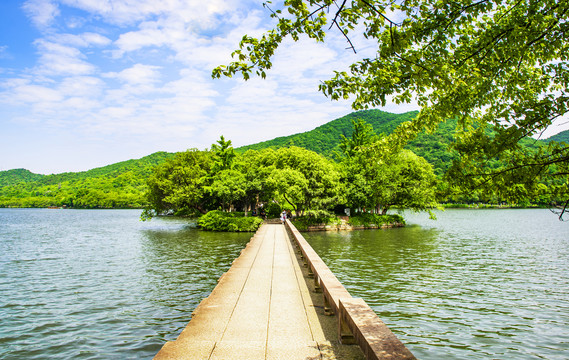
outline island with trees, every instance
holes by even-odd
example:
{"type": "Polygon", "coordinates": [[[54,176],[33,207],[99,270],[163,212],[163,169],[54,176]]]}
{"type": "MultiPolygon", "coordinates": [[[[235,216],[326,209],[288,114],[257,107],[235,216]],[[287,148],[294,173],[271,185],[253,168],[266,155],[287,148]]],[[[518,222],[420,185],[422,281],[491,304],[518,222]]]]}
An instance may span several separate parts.
{"type": "Polygon", "coordinates": [[[353,122],[353,130],[350,138],[343,136],[339,145],[342,150],[337,162],[315,152],[295,146],[276,149],[248,150],[241,154],[236,153],[230,142],[223,137],[209,149],[203,151],[192,149],[178,154],[157,167],[148,180],[148,198],[150,203],[141,216],[145,219],[162,214],[171,214],[191,216],[204,215],[198,222],[204,229],[219,230],[250,231],[262,223],[257,220],[236,220],[236,211],[245,215],[261,215],[276,218],[284,210],[296,218],[301,229],[317,224],[339,222],[338,214],[343,215],[349,211],[355,225],[380,226],[393,223],[400,224],[404,221],[399,215],[387,215],[388,210],[393,207],[427,211],[436,206],[436,176],[431,165],[424,159],[407,150],[394,153],[386,152],[381,154],[368,149],[379,140],[370,125],[360,120],[353,122]]]}
{"type": "MultiPolygon", "coordinates": [[[[160,214],[175,214],[189,216],[201,216],[205,228],[228,231],[240,230],[253,231],[258,225],[261,212],[267,217],[277,217],[283,209],[296,216],[298,228],[322,227],[323,222],[335,228],[342,225],[338,217],[350,209],[350,227],[373,227],[383,223],[399,224],[404,222],[399,216],[387,210],[407,208],[428,211],[436,206],[509,206],[520,207],[535,206],[548,207],[563,202],[563,198],[534,193],[514,201],[501,197],[496,191],[486,191],[483,187],[465,190],[453,186],[448,174],[458,155],[452,148],[455,121],[443,122],[435,132],[422,132],[402,150],[394,151],[390,147],[378,152],[383,139],[401,124],[413,119],[419,112],[393,114],[374,109],[354,112],[307,132],[233,149],[231,142],[223,137],[207,150],[192,149],[175,154],[163,152],[83,172],[51,175],[40,175],[21,169],[0,172],[0,207],[25,207],[110,208],[145,208],[143,219],[160,214]]],[[[548,146],[551,141],[563,144],[568,132],[563,132],[547,140],[523,140],[521,145],[531,151],[548,146]]],[[[548,189],[549,177],[540,177],[537,182],[543,188],[548,189]]],[[[504,165],[498,159],[493,166],[499,167],[504,165]]]]}

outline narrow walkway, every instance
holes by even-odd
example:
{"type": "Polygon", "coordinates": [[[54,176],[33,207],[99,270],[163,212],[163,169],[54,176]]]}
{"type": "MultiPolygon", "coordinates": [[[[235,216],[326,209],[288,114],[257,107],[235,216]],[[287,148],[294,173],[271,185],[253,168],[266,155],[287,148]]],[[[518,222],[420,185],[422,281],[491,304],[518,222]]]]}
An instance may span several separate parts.
{"type": "Polygon", "coordinates": [[[365,358],[358,346],[338,345],[335,319],[324,315],[321,297],[311,291],[311,282],[305,280],[306,270],[300,266],[295,252],[283,225],[277,224],[265,224],[258,231],[227,273],[221,277],[218,284],[209,297],[203,300],[194,313],[191,321],[176,340],[165,344],[154,359],[360,359],[365,358]]]}

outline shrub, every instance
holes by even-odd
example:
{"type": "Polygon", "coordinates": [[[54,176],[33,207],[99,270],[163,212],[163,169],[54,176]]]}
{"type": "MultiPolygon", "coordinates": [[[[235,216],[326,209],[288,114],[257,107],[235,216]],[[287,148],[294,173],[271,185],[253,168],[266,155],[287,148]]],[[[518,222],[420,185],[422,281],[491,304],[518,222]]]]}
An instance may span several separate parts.
{"type": "Polygon", "coordinates": [[[263,222],[262,218],[254,217],[244,217],[243,212],[232,212],[230,213],[216,210],[209,212],[198,219],[198,226],[205,230],[214,231],[239,232],[254,232],[260,227],[263,222]]]}
{"type": "Polygon", "coordinates": [[[272,203],[268,203],[265,208],[267,218],[276,218],[280,217],[281,211],[282,211],[280,206],[278,204],[271,202],[272,203]]]}
{"type": "Polygon", "coordinates": [[[356,215],[349,218],[349,224],[353,226],[366,226],[375,225],[380,226],[383,224],[400,223],[405,224],[405,221],[401,215],[395,214],[384,215],[365,213],[361,213],[356,215]]]}

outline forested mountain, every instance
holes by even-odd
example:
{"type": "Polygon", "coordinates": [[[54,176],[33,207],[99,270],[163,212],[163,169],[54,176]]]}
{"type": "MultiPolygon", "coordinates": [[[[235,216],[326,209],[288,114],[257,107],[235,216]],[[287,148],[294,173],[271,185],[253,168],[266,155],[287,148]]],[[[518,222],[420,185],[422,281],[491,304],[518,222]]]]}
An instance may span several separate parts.
{"type": "Polygon", "coordinates": [[[140,207],[144,205],[143,195],[146,190],[146,179],[152,172],[155,166],[174,156],[174,154],[163,152],[158,152],[139,159],[125,161],[82,172],[71,172],[52,175],[43,175],[35,174],[23,169],[19,169],[0,172],[0,207],[16,206],[21,207],[33,207],[64,206],[82,208],[117,208],[140,207]]]}
{"type": "MultiPolygon", "coordinates": [[[[298,146],[311,150],[330,158],[336,158],[340,151],[341,134],[347,138],[351,137],[353,129],[352,120],[361,119],[372,125],[376,134],[391,134],[397,126],[403,122],[413,119],[419,113],[415,111],[399,114],[390,113],[374,109],[354,112],[318,127],[311,131],[283,137],[238,148],[237,151],[242,152],[251,149],[258,150],[266,148],[272,148],[276,149],[281,147],[298,146]]],[[[441,124],[439,129],[432,134],[421,134],[406,147],[425,159],[434,166],[437,175],[442,175],[449,165],[452,158],[451,154],[447,151],[447,145],[453,140],[455,123],[451,121],[441,124]]]]}
{"type": "Polygon", "coordinates": [[[32,182],[40,179],[45,176],[43,175],[33,173],[28,170],[24,169],[12,169],[14,170],[2,171],[0,173],[0,188],[24,182],[32,182]]]}
{"type": "Polygon", "coordinates": [[[564,142],[568,144],[569,144],[569,130],[566,130],[550,137],[542,141],[547,142],[555,141],[558,142],[564,142]]]}
{"type": "MultiPolygon", "coordinates": [[[[71,172],[52,175],[35,174],[25,169],[17,169],[0,172],[0,207],[15,206],[26,207],[64,206],[92,208],[127,207],[142,207],[145,202],[143,195],[146,190],[146,179],[155,166],[174,156],[172,153],[158,152],[142,158],[121,162],[82,172],[71,172]]],[[[238,148],[236,152],[243,153],[249,149],[258,150],[269,148],[277,149],[284,147],[297,146],[311,150],[334,160],[340,152],[341,135],[350,138],[353,130],[352,120],[361,119],[372,125],[376,134],[390,134],[400,123],[410,120],[417,115],[416,111],[399,114],[388,113],[380,110],[365,110],[351,113],[307,132],[277,138],[267,141],[238,148]]],[[[447,148],[454,136],[455,122],[442,122],[438,130],[431,134],[422,133],[406,147],[432,164],[437,175],[441,176],[450,165],[453,156],[447,148]]],[[[565,131],[545,140],[537,141],[527,141],[528,146],[535,146],[536,143],[554,141],[569,143],[569,131],[565,131]]]]}

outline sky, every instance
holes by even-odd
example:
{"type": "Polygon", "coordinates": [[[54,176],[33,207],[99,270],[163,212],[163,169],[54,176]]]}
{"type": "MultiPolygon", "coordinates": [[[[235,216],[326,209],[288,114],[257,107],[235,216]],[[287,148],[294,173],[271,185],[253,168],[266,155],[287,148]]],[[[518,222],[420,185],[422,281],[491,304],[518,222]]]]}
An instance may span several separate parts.
{"type": "MultiPolygon", "coordinates": [[[[350,37],[358,53],[348,50],[346,40],[337,32],[329,32],[325,45],[306,38],[298,42],[285,41],[277,50],[266,79],[255,78],[245,82],[241,77],[212,79],[211,72],[215,67],[229,62],[243,35],[259,36],[275,24],[260,0],[0,0],[0,171],[21,168],[42,174],[82,171],[126,160],[139,158],[158,151],[178,152],[191,148],[207,149],[222,135],[237,147],[309,130],[352,112],[350,100],[331,101],[318,91],[319,82],[333,77],[335,70],[346,70],[350,64],[364,57],[373,57],[377,46],[354,32],[350,37]]],[[[419,109],[414,104],[402,105],[387,104],[382,110],[398,113],[419,109]]]]}
{"type": "MultiPolygon", "coordinates": [[[[357,53],[346,49],[347,44],[340,34],[332,34],[325,45],[305,38],[297,43],[288,40],[278,50],[265,80],[255,78],[245,82],[240,76],[213,80],[210,73],[214,67],[229,62],[243,34],[260,35],[274,24],[261,0],[32,0],[27,1],[3,0],[0,4],[0,171],[23,167],[35,173],[46,174],[81,171],[147,155],[159,151],[177,152],[191,148],[206,149],[222,135],[237,147],[309,130],[351,112],[350,101],[331,101],[318,91],[319,82],[333,76],[333,70],[343,69],[366,53],[373,54],[373,45],[355,37],[357,53]]],[[[386,111],[403,112],[415,108],[387,107],[386,111]]]]}

